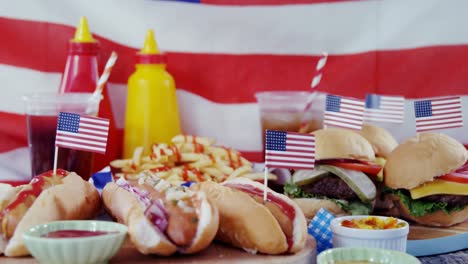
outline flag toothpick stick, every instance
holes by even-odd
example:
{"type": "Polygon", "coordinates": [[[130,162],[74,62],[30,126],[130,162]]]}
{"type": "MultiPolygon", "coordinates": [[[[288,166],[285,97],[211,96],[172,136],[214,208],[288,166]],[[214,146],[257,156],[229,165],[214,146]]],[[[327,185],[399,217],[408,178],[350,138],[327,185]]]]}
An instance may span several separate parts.
{"type": "Polygon", "coordinates": [[[55,146],[54,158],[53,169],[53,175],[56,175],[57,168],[58,152],[58,146],[55,146]]]}
{"type": "Polygon", "coordinates": [[[267,195],[268,179],[268,170],[267,166],[265,166],[264,171],[264,187],[265,185],[263,196],[263,200],[265,204],[267,201],[267,195]]]}

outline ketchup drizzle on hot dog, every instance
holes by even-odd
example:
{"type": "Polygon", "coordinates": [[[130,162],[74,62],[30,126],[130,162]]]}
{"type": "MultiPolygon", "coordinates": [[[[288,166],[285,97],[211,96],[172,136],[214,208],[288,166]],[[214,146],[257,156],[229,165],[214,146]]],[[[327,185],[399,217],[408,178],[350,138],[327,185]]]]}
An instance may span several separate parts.
{"type": "MultiPolygon", "coordinates": [[[[29,184],[30,188],[29,188],[18,193],[15,200],[6,207],[0,214],[0,218],[3,218],[4,215],[15,208],[26,200],[30,196],[38,197],[41,193],[43,191],[43,187],[45,183],[45,177],[53,177],[53,171],[49,171],[34,177],[29,184]]],[[[56,169],[56,175],[62,177],[66,176],[68,173],[67,171],[60,169],[56,169]]]]}
{"type": "MultiPolygon", "coordinates": [[[[271,202],[277,205],[292,222],[293,222],[296,215],[294,208],[283,200],[273,195],[269,192],[267,192],[267,201],[271,202]]],[[[248,185],[244,184],[226,184],[226,186],[245,192],[252,195],[263,197],[263,190],[260,189],[253,186],[248,185]]],[[[291,248],[293,243],[293,238],[291,237],[287,237],[288,248],[291,248]]]]}

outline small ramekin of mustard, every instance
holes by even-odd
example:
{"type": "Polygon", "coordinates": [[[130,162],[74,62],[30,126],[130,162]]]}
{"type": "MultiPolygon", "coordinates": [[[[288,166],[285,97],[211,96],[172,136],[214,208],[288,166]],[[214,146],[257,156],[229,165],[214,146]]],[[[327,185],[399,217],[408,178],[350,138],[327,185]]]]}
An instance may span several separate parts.
{"type": "Polygon", "coordinates": [[[333,234],[333,243],[334,247],[362,247],[381,248],[406,252],[407,237],[409,230],[409,224],[405,221],[394,217],[374,216],[345,216],[333,219],[331,223],[331,230],[333,234]]]}

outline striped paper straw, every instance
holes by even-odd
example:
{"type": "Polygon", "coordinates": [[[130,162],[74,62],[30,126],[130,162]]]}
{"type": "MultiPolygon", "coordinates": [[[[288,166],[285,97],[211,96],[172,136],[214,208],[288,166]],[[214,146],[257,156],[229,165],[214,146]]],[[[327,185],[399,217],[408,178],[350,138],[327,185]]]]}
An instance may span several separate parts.
{"type": "Polygon", "coordinates": [[[114,51],[113,51],[110,56],[106,64],[103,72],[100,78],[99,78],[97,86],[95,91],[94,92],[93,96],[98,96],[103,93],[102,92],[106,83],[107,83],[108,79],[118,57],[117,53],[114,51]]]}
{"type": "MultiPolygon", "coordinates": [[[[320,82],[322,78],[323,73],[328,57],[328,53],[326,52],[322,52],[322,54],[316,65],[316,71],[311,83],[312,92],[316,87],[317,87],[320,82]]],[[[302,114],[303,118],[305,117],[305,113],[307,113],[310,109],[312,105],[313,100],[315,99],[316,93],[312,93],[308,98],[302,114]]],[[[300,131],[301,132],[305,132],[303,131],[307,129],[306,127],[308,124],[302,120],[300,131]]]]}
{"type": "Polygon", "coordinates": [[[320,82],[322,77],[323,71],[323,69],[326,64],[328,56],[328,53],[324,52],[323,52],[321,57],[317,63],[316,69],[316,73],[313,79],[312,78],[311,88],[314,89],[320,82]]]}
{"type": "MultiPolygon", "coordinates": [[[[328,56],[328,54],[329,53],[323,52],[321,57],[320,58],[317,63],[315,76],[312,80],[311,87],[313,91],[316,87],[317,87],[321,80],[323,73],[324,68],[326,64],[328,56]]],[[[305,107],[303,111],[303,113],[307,112],[310,108],[312,104],[312,102],[315,97],[315,93],[314,93],[309,96],[305,107]]]]}

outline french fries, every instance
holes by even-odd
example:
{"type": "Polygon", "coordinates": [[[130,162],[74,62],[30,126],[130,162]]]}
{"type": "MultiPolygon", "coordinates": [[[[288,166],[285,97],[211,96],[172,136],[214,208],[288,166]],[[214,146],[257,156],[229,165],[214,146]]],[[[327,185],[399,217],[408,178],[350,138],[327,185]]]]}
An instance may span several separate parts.
{"type": "MultiPolygon", "coordinates": [[[[187,135],[178,135],[171,139],[172,144],[154,144],[151,148],[151,154],[148,156],[143,156],[143,147],[136,148],[132,159],[116,160],[109,163],[116,178],[123,177],[127,179],[137,180],[142,178],[163,179],[175,184],[179,184],[189,181],[211,181],[220,182],[233,178],[246,176],[251,177],[257,174],[252,171],[252,165],[249,161],[242,157],[240,153],[233,149],[224,147],[214,146],[216,140],[209,138],[187,135]]],[[[268,174],[269,179],[275,178],[274,174],[268,174]]]]}

